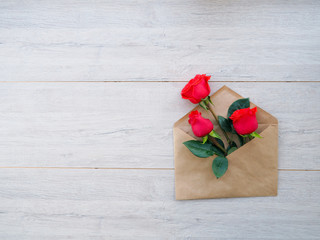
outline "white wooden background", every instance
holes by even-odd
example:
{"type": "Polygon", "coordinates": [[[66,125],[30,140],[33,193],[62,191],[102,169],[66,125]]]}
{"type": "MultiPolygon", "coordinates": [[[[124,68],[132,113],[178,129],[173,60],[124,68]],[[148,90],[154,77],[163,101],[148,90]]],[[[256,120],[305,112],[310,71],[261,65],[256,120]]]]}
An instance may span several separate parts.
{"type": "Polygon", "coordinates": [[[62,0],[24,1],[0,0],[0,239],[191,239],[195,238],[224,239],[320,239],[320,106],[320,1],[312,0],[280,1],[272,0],[245,0],[233,1],[211,0],[142,1],[62,0]],[[186,82],[197,73],[213,74],[212,86],[213,91],[225,84],[279,118],[279,195],[275,197],[245,198],[180,201],[174,201],[174,174],[172,130],[173,123],[194,106],[181,98],[180,92],[186,82]]]}

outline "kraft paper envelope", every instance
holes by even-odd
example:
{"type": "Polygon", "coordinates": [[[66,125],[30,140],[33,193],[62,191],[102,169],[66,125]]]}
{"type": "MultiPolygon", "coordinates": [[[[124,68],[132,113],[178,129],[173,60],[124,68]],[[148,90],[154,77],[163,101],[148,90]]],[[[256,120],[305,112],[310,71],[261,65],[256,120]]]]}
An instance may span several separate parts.
{"type": "MultiPolygon", "coordinates": [[[[278,172],[278,122],[276,118],[258,107],[256,116],[259,124],[257,131],[263,138],[255,138],[227,156],[229,163],[228,171],[221,178],[217,179],[213,173],[212,168],[212,162],[216,155],[206,158],[199,158],[193,155],[183,143],[189,140],[200,139],[193,135],[191,127],[188,122],[188,114],[176,122],[173,129],[174,137],[175,180],[176,200],[215,198],[243,197],[266,196],[277,196],[278,172]]],[[[228,108],[233,102],[242,97],[227,87],[224,86],[211,96],[212,101],[214,105],[212,108],[216,114],[221,116],[226,117],[228,108]]],[[[202,116],[211,119],[214,125],[214,129],[224,138],[221,130],[211,114],[198,106],[194,110],[202,111],[202,116]]],[[[238,136],[231,135],[235,141],[238,136]]],[[[253,103],[249,103],[251,108],[255,106],[253,103]]]]}

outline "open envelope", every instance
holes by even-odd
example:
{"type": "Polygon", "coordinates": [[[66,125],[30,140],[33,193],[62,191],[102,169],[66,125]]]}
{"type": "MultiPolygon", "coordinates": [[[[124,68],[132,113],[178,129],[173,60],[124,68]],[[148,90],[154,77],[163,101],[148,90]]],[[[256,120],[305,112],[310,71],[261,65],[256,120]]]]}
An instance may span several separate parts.
{"type": "MultiPolygon", "coordinates": [[[[174,137],[175,180],[176,200],[193,199],[218,198],[237,197],[272,196],[277,196],[278,174],[278,123],[277,119],[262,109],[258,107],[256,116],[259,124],[257,131],[263,138],[255,138],[227,156],[229,163],[228,169],[225,174],[221,178],[217,179],[213,173],[212,168],[212,162],[216,155],[206,158],[199,158],[193,155],[183,143],[189,140],[200,139],[193,135],[191,127],[188,122],[188,115],[189,113],[175,123],[173,131],[174,137]]],[[[242,97],[224,85],[223,87],[216,92],[211,97],[214,107],[212,107],[216,114],[221,116],[226,117],[228,108],[233,102],[242,97]]],[[[214,125],[214,129],[224,138],[219,126],[211,114],[198,106],[194,109],[202,112],[203,117],[211,119],[214,125]]],[[[252,103],[249,104],[251,108],[257,106],[252,103]]],[[[238,137],[232,136],[234,140],[238,137]]]]}

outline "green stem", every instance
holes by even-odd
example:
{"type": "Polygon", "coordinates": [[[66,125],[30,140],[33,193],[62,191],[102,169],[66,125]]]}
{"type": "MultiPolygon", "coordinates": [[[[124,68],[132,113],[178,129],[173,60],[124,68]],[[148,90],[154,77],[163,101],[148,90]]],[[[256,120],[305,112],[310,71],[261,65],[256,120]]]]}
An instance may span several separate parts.
{"type": "Polygon", "coordinates": [[[226,154],[227,154],[227,152],[213,137],[213,139],[212,141],[209,137],[211,143],[213,143],[215,145],[226,154]]]}
{"type": "Polygon", "coordinates": [[[231,144],[231,141],[229,137],[225,131],[224,131],[219,122],[217,117],[214,112],[211,108],[209,104],[207,102],[206,104],[207,106],[210,112],[211,112],[219,126],[223,133],[226,138],[229,145],[231,144]]]}

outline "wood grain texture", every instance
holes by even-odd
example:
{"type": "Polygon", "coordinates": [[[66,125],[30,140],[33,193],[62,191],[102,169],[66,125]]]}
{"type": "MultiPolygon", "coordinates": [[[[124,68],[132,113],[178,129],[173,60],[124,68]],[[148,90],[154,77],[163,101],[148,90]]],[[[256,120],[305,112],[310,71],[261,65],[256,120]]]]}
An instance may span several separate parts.
{"type": "Polygon", "coordinates": [[[0,5],[0,224],[0,239],[10,240],[41,239],[267,239],[319,239],[320,157],[319,153],[320,87],[320,2],[313,0],[286,1],[282,0],[243,0],[233,1],[211,0],[178,0],[174,1],[140,0],[103,1],[97,0],[18,1],[1,0],[0,5]],[[186,201],[174,201],[174,185],[172,127],[174,122],[194,107],[180,98],[179,93],[186,81],[200,72],[214,75],[213,92],[225,84],[244,96],[250,97],[252,101],[279,119],[279,197],[221,199],[186,201]]]}
{"type": "Polygon", "coordinates": [[[138,1],[73,1],[29,1],[0,1],[0,61],[1,81],[138,81],[186,81],[197,73],[214,74],[217,81],[319,81],[320,67],[320,26],[320,1],[260,1],[246,0],[233,2],[221,1],[138,1]]]}
{"type": "Polygon", "coordinates": [[[134,239],[155,239],[186,239],[203,237],[218,239],[317,239],[320,233],[319,224],[320,209],[319,204],[320,190],[319,186],[320,172],[302,172],[283,171],[279,172],[279,193],[278,197],[220,199],[208,200],[174,201],[174,171],[148,170],[87,170],[25,169],[0,169],[0,239],[134,239]]]}
{"type": "MultiPolygon", "coordinates": [[[[0,137],[0,166],[69,167],[104,167],[127,168],[173,168],[173,143],[172,129],[173,123],[183,116],[195,106],[188,101],[181,99],[180,92],[185,83],[105,83],[0,83],[0,110],[1,114],[0,123],[0,129],[2,133],[0,137]]],[[[318,106],[320,94],[319,83],[231,83],[227,85],[245,97],[250,96],[251,101],[272,114],[279,119],[279,169],[320,169],[320,157],[318,149],[319,141],[319,129],[320,110],[318,106]]],[[[221,87],[224,83],[210,83],[213,91],[221,87]]]]}

